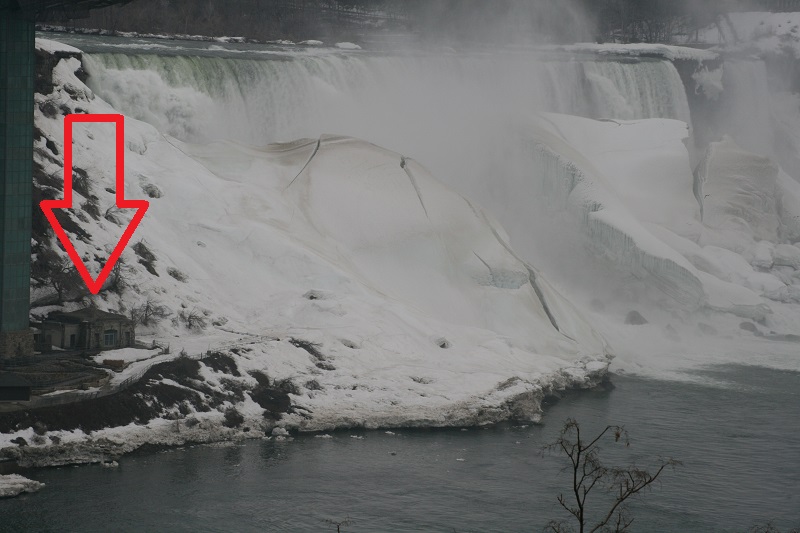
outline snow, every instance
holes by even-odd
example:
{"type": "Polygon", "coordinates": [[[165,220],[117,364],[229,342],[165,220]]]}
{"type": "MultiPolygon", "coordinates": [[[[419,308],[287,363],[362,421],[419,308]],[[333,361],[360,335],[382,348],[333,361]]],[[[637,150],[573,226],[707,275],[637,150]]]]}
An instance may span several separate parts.
{"type": "Polygon", "coordinates": [[[619,44],[613,43],[598,44],[593,43],[579,43],[571,45],[558,46],[554,49],[575,53],[594,53],[606,55],[629,56],[633,57],[648,56],[656,56],[671,60],[693,60],[698,62],[717,59],[720,55],[713,51],[681,46],[650,43],[619,44]]]}
{"type": "MultiPolygon", "coordinates": [[[[143,241],[156,257],[154,277],[141,264],[130,247],[123,255],[130,277],[124,298],[110,294],[93,299],[100,309],[129,309],[152,297],[171,311],[171,316],[139,336],[172,346],[170,355],[124,350],[99,355],[131,362],[125,370],[112,376],[112,385],[142,374],[152,365],[175,357],[182,349],[192,356],[245,344],[250,352],[233,356],[243,374],[260,370],[275,380],[290,379],[302,389],[292,404],[313,414],[308,418],[290,414],[281,422],[285,427],[318,430],[342,426],[462,425],[506,418],[513,412],[528,417],[539,416],[538,396],[545,388],[584,385],[596,379],[609,364],[604,341],[565,299],[512,251],[502,228],[482,209],[440,183],[417,161],[354,138],[329,136],[280,145],[252,146],[230,142],[193,145],[159,133],[153,126],[126,117],[126,198],[148,198],[151,207],[131,242],[143,241]],[[307,352],[288,343],[291,337],[318,343],[328,365],[321,371],[307,352]],[[178,317],[181,312],[206,316],[207,326],[201,331],[188,329],[178,317]],[[305,390],[302,385],[314,378],[322,390],[305,390]],[[158,199],[146,196],[152,185],[162,192],[158,199]],[[556,329],[547,313],[550,308],[563,330],[556,329]],[[182,272],[184,282],[168,274],[170,268],[182,272]],[[531,278],[543,288],[541,297],[531,278]]],[[[75,127],[73,160],[92,177],[92,190],[103,210],[115,201],[111,171],[115,162],[113,132],[106,124],[75,127]]],[[[91,114],[117,111],[90,91],[73,74],[78,62],[62,60],[53,75],[59,88],[47,99],[74,105],[63,86],[69,86],[91,114]]],[[[92,236],[75,244],[82,257],[105,256],[123,229],[110,220],[88,218],[79,224],[92,236]]],[[[62,121],[46,118],[37,110],[36,125],[63,150],[62,121]]],[[[263,421],[262,410],[250,400],[236,406],[250,419],[263,421]]],[[[202,367],[208,386],[224,386],[219,375],[202,367]]],[[[93,273],[100,267],[93,259],[87,265],[93,273]]],[[[131,214],[122,212],[118,216],[124,225],[131,214]]],[[[74,192],[78,205],[87,199],[74,192]]]]}
{"type": "Polygon", "coordinates": [[[46,485],[37,481],[31,480],[17,474],[12,474],[8,475],[0,475],[0,498],[14,497],[24,493],[30,493],[37,492],[46,485]]]}
{"type": "Polygon", "coordinates": [[[776,266],[788,266],[795,270],[800,270],[800,249],[799,247],[787,244],[779,244],[775,246],[773,259],[776,266]]]}
{"type": "Polygon", "coordinates": [[[361,46],[358,45],[350,42],[340,42],[335,44],[336,47],[340,49],[347,50],[361,50],[361,46]]]}
{"type": "Polygon", "coordinates": [[[129,363],[149,359],[158,355],[160,351],[159,349],[153,350],[134,348],[121,348],[123,349],[105,351],[93,357],[94,362],[101,363],[107,359],[129,363]]]}
{"type": "Polygon", "coordinates": [[[35,45],[37,50],[41,50],[53,54],[57,52],[65,52],[71,54],[81,54],[80,50],[69,45],[53,40],[40,38],[36,38],[35,45]]]}
{"type": "Polygon", "coordinates": [[[674,299],[691,308],[702,305],[703,292],[694,267],[690,262],[652,235],[638,218],[670,228],[675,232],[691,236],[699,233],[698,208],[691,195],[691,176],[686,149],[681,140],[688,134],[686,125],[677,121],[658,119],[642,121],[595,121],[577,117],[548,114],[540,121],[537,140],[550,151],[551,164],[556,166],[545,178],[559,181],[551,186],[555,189],[565,187],[566,201],[577,209],[593,242],[616,264],[637,277],[645,277],[674,299]]]}
{"type": "MultiPolygon", "coordinates": [[[[660,119],[633,121],[606,120],[598,121],[570,116],[547,114],[542,117],[535,133],[546,195],[558,205],[563,204],[576,215],[595,252],[609,260],[615,267],[657,287],[675,303],[689,309],[702,308],[757,320],[768,320],[775,308],[767,302],[794,302],[798,294],[794,275],[798,262],[797,248],[779,239],[792,233],[794,227],[785,212],[792,212],[794,183],[770,159],[741,150],[729,137],[711,145],[693,176],[689,166],[689,154],[683,142],[688,135],[685,123],[660,119]],[[781,196],[781,187],[790,192],[781,196]]],[[[788,334],[799,323],[796,317],[774,325],[788,334]]],[[[621,345],[615,335],[602,331],[616,349],[621,345]]]]}

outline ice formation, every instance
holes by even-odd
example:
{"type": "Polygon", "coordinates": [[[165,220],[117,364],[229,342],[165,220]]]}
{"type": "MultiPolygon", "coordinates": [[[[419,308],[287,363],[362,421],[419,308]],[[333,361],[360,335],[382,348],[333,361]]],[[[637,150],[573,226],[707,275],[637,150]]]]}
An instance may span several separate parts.
{"type": "Polygon", "coordinates": [[[14,497],[24,493],[31,493],[36,492],[43,488],[44,484],[37,481],[31,480],[20,475],[16,474],[10,474],[8,475],[0,475],[0,498],[14,497]]]}

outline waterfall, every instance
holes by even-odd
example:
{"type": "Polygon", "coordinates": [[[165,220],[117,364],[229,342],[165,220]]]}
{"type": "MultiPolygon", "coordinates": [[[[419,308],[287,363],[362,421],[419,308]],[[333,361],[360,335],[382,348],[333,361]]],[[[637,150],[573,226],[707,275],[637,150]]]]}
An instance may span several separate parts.
{"type": "Polygon", "coordinates": [[[114,106],[132,117],[150,122],[164,132],[188,140],[230,139],[260,143],[289,140],[299,137],[316,137],[326,131],[363,137],[414,120],[421,126],[445,113],[486,119],[486,115],[548,111],[600,118],[630,119],[660,117],[690,121],[687,100],[680,77],[671,62],[651,59],[621,62],[606,60],[562,60],[526,54],[459,56],[303,56],[268,60],[113,53],[86,55],[85,60],[92,88],[114,106]]]}
{"type": "Polygon", "coordinates": [[[351,135],[416,158],[447,184],[491,207],[492,202],[516,192],[498,189],[497,176],[516,171],[527,173],[530,155],[519,158],[520,128],[536,112],[547,111],[592,117],[628,119],[660,117],[690,121],[686,94],[677,71],[670,61],[650,59],[615,61],[602,58],[577,58],[529,52],[433,55],[295,55],[279,58],[257,59],[226,56],[183,56],[131,53],[84,54],[90,88],[124,114],[151,123],[161,131],[184,140],[200,142],[223,139],[258,145],[317,137],[325,133],[351,135]]]}
{"type": "Polygon", "coordinates": [[[679,74],[670,61],[653,59],[615,61],[603,58],[569,58],[530,53],[451,55],[382,56],[362,54],[297,55],[282,59],[254,59],[105,53],[84,55],[90,88],[126,115],[149,122],[163,132],[188,141],[227,139],[258,145],[330,133],[356,136],[411,157],[428,167],[437,178],[489,209],[507,229],[516,248],[531,261],[536,254],[536,234],[546,232],[539,216],[534,216],[534,199],[542,193],[528,134],[533,115],[546,111],[600,118],[629,119],[660,117],[690,121],[687,99],[679,74]]]}

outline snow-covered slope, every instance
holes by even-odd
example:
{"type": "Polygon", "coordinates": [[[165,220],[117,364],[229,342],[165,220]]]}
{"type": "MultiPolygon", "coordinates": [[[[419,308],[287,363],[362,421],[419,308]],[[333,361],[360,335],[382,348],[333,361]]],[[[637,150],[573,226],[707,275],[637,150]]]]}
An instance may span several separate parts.
{"type": "MultiPolygon", "coordinates": [[[[273,380],[294,382],[293,405],[304,415],[287,415],[280,423],[312,430],[340,426],[450,425],[487,422],[515,416],[537,418],[544,389],[596,384],[609,364],[605,343],[562,296],[512,251],[504,231],[485,211],[440,183],[415,161],[357,139],[331,136],[263,147],[226,142],[195,146],[164,135],[148,124],[126,118],[126,198],[148,198],[151,206],[124,255],[124,289],[90,298],[99,308],[128,313],[148,300],[167,309],[170,316],[140,331],[140,338],[171,344],[172,350],[196,354],[248,341],[248,350],[228,350],[242,378],[204,370],[207,382],[221,388],[256,382],[247,373],[263,372],[273,380]]],[[[132,215],[114,210],[114,134],[109,125],[76,126],[73,145],[75,165],[88,175],[88,183],[75,193],[72,239],[94,273],[132,215]]],[[[73,58],[61,60],[54,72],[55,92],[37,96],[38,159],[58,180],[37,185],[46,196],[59,196],[60,162],[63,152],[63,112],[115,113],[115,109],[96,96],[74,75],[81,62],[73,58]],[[42,110],[59,109],[52,117],[42,110]]],[[[247,396],[231,405],[258,422],[263,411],[247,396]]],[[[49,289],[40,286],[34,297],[44,299],[49,289]]],[[[53,239],[37,246],[56,250],[53,239]]]]}
{"type": "Polygon", "coordinates": [[[734,12],[721,17],[718,22],[702,31],[699,36],[699,41],[731,48],[740,47],[746,50],[755,50],[768,53],[784,53],[789,52],[800,60],[800,12],[734,12]]]}

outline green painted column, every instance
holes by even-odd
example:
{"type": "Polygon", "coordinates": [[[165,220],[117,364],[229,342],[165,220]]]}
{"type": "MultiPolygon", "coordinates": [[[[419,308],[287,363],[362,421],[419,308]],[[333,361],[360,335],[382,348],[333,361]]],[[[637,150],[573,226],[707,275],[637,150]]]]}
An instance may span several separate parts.
{"type": "Polygon", "coordinates": [[[0,0],[0,358],[31,355],[33,351],[33,338],[29,323],[30,289],[33,132],[35,56],[35,41],[34,22],[13,8],[14,2],[0,0]]]}

